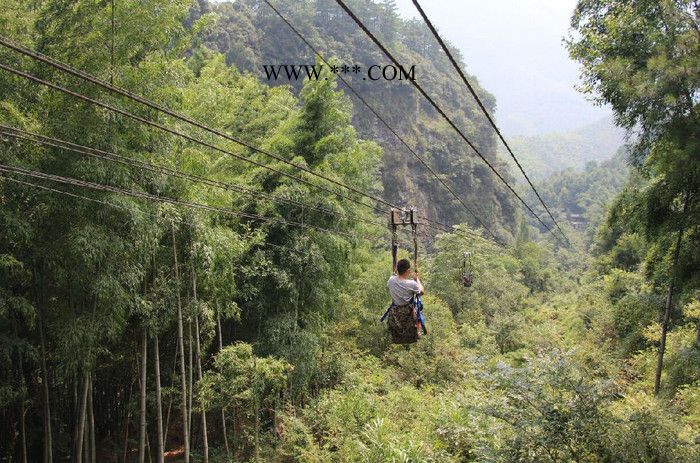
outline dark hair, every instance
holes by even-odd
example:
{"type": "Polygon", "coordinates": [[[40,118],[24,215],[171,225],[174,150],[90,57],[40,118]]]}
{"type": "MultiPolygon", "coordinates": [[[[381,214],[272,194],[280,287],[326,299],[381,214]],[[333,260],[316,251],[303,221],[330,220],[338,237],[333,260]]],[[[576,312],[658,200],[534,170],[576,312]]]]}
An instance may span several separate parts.
{"type": "Polygon", "coordinates": [[[411,268],[411,264],[409,260],[407,259],[402,259],[398,261],[396,269],[397,273],[397,274],[401,275],[411,268]]]}

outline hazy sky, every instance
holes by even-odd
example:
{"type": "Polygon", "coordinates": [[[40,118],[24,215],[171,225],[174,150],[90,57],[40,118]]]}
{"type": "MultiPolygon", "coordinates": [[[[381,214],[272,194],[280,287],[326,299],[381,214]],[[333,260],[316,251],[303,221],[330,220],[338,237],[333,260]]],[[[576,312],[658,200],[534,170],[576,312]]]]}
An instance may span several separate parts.
{"type": "MultiPolygon", "coordinates": [[[[570,17],[577,0],[421,0],[421,5],[442,36],[457,46],[463,53],[468,71],[478,77],[483,87],[496,96],[498,106],[496,114],[499,125],[510,135],[540,133],[571,129],[597,120],[610,114],[607,109],[596,107],[573,88],[578,82],[578,65],[569,59],[562,40],[567,34],[570,17]]],[[[404,17],[418,16],[411,0],[397,0],[397,6],[404,17]]]]}

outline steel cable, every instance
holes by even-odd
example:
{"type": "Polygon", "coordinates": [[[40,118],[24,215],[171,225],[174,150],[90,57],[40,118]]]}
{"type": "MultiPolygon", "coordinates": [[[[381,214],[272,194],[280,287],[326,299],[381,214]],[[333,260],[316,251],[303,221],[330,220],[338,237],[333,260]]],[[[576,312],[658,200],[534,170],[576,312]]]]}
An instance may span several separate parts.
{"type": "Polygon", "coordinates": [[[566,241],[570,246],[570,241],[562,230],[538,191],[532,182],[512,150],[502,133],[489,113],[485,106],[447,46],[426,14],[417,0],[411,0],[435,38],[438,42],[445,53],[448,59],[460,76],[463,82],[477,103],[481,110],[507,150],[513,160],[542,205],[545,209],[550,218],[566,241]]]}
{"type": "MultiPolygon", "coordinates": [[[[509,183],[495,168],[492,164],[478,149],[435,101],[427,93],[415,79],[408,79],[411,83],[442,117],[457,133],[464,141],[490,169],[497,177],[525,207],[556,239],[566,246],[566,243],[558,236],[552,230],[514,189],[509,183]]],[[[400,63],[376,37],[350,8],[346,4],[343,0],[335,0],[339,5],[351,18],[358,26],[380,49],[397,67],[402,68],[400,63]]]]}
{"type": "MultiPolygon", "coordinates": [[[[42,179],[64,184],[106,192],[110,192],[154,202],[166,203],[174,205],[245,218],[252,220],[313,229],[323,232],[334,234],[348,238],[355,238],[355,235],[345,232],[326,228],[306,223],[302,223],[285,219],[267,217],[255,214],[204,204],[185,201],[179,199],[155,195],[149,193],[122,188],[89,181],[31,170],[18,167],[0,164],[0,171],[30,177],[42,179]]],[[[369,240],[369,237],[362,237],[369,240]]]]}
{"type": "MultiPolygon", "coordinates": [[[[336,75],[343,83],[373,114],[429,172],[436,179],[446,188],[451,195],[460,202],[464,209],[468,211],[496,242],[502,245],[504,245],[489,228],[452,188],[433,169],[405,140],[402,136],[397,133],[369,102],[360,94],[350,84],[341,74],[336,75]]],[[[277,15],[326,65],[331,66],[323,55],[304,37],[299,30],[272,5],[269,0],[263,0],[277,15]]],[[[420,217],[425,219],[428,217],[420,217]]]]}
{"type": "Polygon", "coordinates": [[[314,210],[331,216],[340,215],[370,224],[384,226],[383,222],[369,220],[359,216],[350,215],[344,212],[334,211],[282,196],[268,194],[228,182],[224,182],[201,176],[184,172],[165,166],[153,164],[148,162],[82,145],[26,131],[5,125],[0,123],[0,134],[18,139],[27,141],[105,160],[133,167],[138,167],[156,173],[187,180],[194,183],[199,183],[224,190],[231,191],[255,198],[261,197],[276,203],[287,203],[300,208],[314,210]]]}

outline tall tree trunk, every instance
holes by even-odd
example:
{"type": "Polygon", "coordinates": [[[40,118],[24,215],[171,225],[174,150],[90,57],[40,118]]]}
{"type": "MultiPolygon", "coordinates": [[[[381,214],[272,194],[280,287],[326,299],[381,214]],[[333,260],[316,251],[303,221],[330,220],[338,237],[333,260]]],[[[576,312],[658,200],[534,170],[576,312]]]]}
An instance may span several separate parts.
{"type": "Polygon", "coordinates": [[[164,453],[163,424],[162,413],[161,390],[160,372],[159,349],[159,343],[158,336],[157,333],[154,337],[154,367],[155,375],[156,397],[157,428],[157,463],[164,463],[164,453]]]}
{"type": "MultiPolygon", "coordinates": [[[[695,341],[696,349],[700,349],[700,317],[699,317],[696,323],[696,343],[695,341]]],[[[696,364],[697,370],[697,377],[696,379],[700,380],[700,364],[698,364],[697,366],[696,364]]]]}
{"type": "Polygon", "coordinates": [[[258,377],[256,362],[256,358],[253,358],[253,367],[254,373],[253,384],[254,406],[254,414],[255,412],[254,423],[255,428],[254,431],[254,455],[256,463],[259,462],[259,443],[260,421],[260,400],[258,382],[259,378],[258,377]]]}
{"type": "Polygon", "coordinates": [[[40,338],[41,364],[42,383],[43,403],[43,417],[44,439],[44,446],[43,459],[44,463],[53,463],[52,444],[52,432],[49,389],[48,376],[46,357],[46,346],[43,322],[43,296],[38,311],[38,323],[40,338]]]}
{"type": "Polygon", "coordinates": [[[255,462],[258,463],[259,461],[259,442],[260,420],[260,414],[259,399],[257,391],[254,392],[255,396],[254,403],[255,422],[254,437],[254,452],[255,462]]]}
{"type": "MultiPolygon", "coordinates": [[[[83,447],[82,452],[83,452],[82,457],[82,461],[86,463],[90,463],[89,456],[90,449],[89,448],[89,429],[87,415],[86,411],[86,420],[84,432],[84,436],[82,447],[83,447]]],[[[89,397],[89,390],[88,395],[89,397]]]]}
{"type": "Polygon", "coordinates": [[[146,395],[147,351],[147,331],[144,327],[143,333],[140,372],[140,414],[139,437],[139,450],[138,463],[145,463],[146,431],[146,395]]]}
{"type": "Polygon", "coordinates": [[[177,255],[174,224],[171,224],[172,238],[174,261],[174,268],[176,283],[176,290],[178,309],[178,342],[180,358],[181,394],[182,404],[181,408],[183,425],[183,436],[185,451],[185,463],[189,463],[190,459],[190,446],[188,422],[188,414],[187,393],[185,365],[183,326],[182,305],[180,295],[180,284],[177,255]]]}
{"type": "MultiPolygon", "coordinates": [[[[199,319],[198,314],[199,310],[197,307],[197,311],[195,314],[195,339],[197,375],[198,381],[202,381],[201,353],[199,319]]],[[[206,412],[203,406],[201,409],[202,440],[203,454],[203,462],[208,463],[209,460],[208,455],[208,440],[207,431],[206,412]]],[[[192,271],[193,293],[193,297],[195,302],[195,306],[197,306],[197,281],[196,272],[192,271]]]]}
{"type": "Polygon", "coordinates": [[[22,392],[20,399],[20,426],[21,448],[21,463],[27,463],[26,427],[26,416],[25,398],[26,384],[23,365],[23,359],[21,351],[18,351],[18,362],[20,381],[20,385],[22,392]]]}
{"type": "MultiPolygon", "coordinates": [[[[203,463],[209,463],[209,457],[208,453],[209,451],[208,443],[206,414],[206,410],[202,406],[201,411],[202,439],[203,453],[203,463]]],[[[198,316],[195,320],[196,324],[196,346],[197,350],[196,354],[197,360],[198,380],[201,381],[202,377],[201,359],[200,352],[199,331],[198,316]]]]}
{"type": "MultiPolygon", "coordinates": [[[[173,398],[171,394],[168,404],[165,423],[163,441],[163,446],[166,450],[167,439],[169,432],[169,428],[171,412],[173,398]]],[[[176,342],[175,349],[174,358],[173,371],[172,376],[176,375],[179,358],[179,350],[176,342]]]]}
{"type": "MultiPolygon", "coordinates": [[[[83,456],[82,458],[85,463],[90,463],[90,439],[89,432],[90,434],[88,413],[86,410],[86,418],[84,434],[83,447],[83,456]]],[[[89,381],[88,384],[88,398],[87,403],[89,403],[89,381]]]]}
{"type": "Polygon", "coordinates": [[[89,372],[84,372],[83,387],[81,392],[79,409],[74,434],[74,438],[73,461],[76,463],[82,463],[84,434],[85,430],[88,389],[89,385],[89,372]]]}
{"type": "MultiPolygon", "coordinates": [[[[675,245],[672,264],[669,274],[669,282],[662,325],[661,337],[658,355],[656,372],[655,376],[654,395],[657,396],[660,390],[662,372],[664,355],[669,322],[672,309],[672,304],[675,280],[675,274],[679,258],[684,230],[682,223],[677,233],[677,239],[675,245]]],[[[683,207],[682,216],[684,219],[688,204],[689,195],[686,194],[683,207]]]]}
{"type": "MultiPolygon", "coordinates": [[[[85,454],[84,459],[86,463],[94,463],[95,447],[94,424],[93,394],[92,389],[92,375],[89,371],[86,377],[88,393],[86,399],[86,419],[87,421],[85,425],[85,454]]],[[[96,296],[93,300],[93,304],[91,318],[91,327],[93,330],[98,298],[96,296]]]]}
{"type": "Polygon", "coordinates": [[[193,410],[192,406],[193,396],[193,353],[192,330],[192,326],[191,319],[188,319],[188,357],[189,361],[188,366],[188,428],[191,439],[193,434],[192,429],[192,416],[193,410]]]}
{"type": "Polygon", "coordinates": [[[125,428],[124,444],[123,457],[123,463],[127,462],[128,449],[129,431],[129,427],[131,415],[130,403],[132,398],[133,388],[134,383],[133,376],[131,376],[132,380],[130,385],[129,394],[126,403],[127,413],[126,411],[125,428]]]}
{"type": "Polygon", "coordinates": [[[150,437],[147,432],[146,435],[146,453],[148,456],[148,462],[151,463],[152,461],[152,454],[150,446],[150,437]]]}
{"type": "MultiPolygon", "coordinates": [[[[230,451],[228,441],[227,431],[226,426],[226,417],[225,408],[222,408],[221,411],[222,433],[224,445],[226,453],[227,461],[230,460],[230,451]]],[[[218,340],[219,352],[221,352],[223,348],[223,344],[221,322],[221,316],[219,308],[217,304],[216,310],[217,320],[217,330],[218,340]]]]}
{"type": "Polygon", "coordinates": [[[89,440],[88,441],[89,445],[88,460],[91,463],[96,463],[96,447],[95,424],[94,414],[93,391],[93,382],[92,375],[90,375],[89,384],[87,409],[88,421],[89,440]]]}

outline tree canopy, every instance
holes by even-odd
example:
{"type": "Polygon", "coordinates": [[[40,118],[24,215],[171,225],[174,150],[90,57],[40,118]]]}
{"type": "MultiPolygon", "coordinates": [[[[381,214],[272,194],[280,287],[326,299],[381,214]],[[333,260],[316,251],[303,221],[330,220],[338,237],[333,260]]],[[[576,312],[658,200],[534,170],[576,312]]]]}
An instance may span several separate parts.
{"type": "MultiPolygon", "coordinates": [[[[258,71],[262,64],[318,61],[264,2],[114,1],[0,0],[0,36],[102,80],[100,86],[2,44],[0,50],[0,341],[0,459],[11,461],[177,461],[362,462],[696,462],[700,457],[700,253],[698,205],[698,2],[581,0],[573,18],[569,52],[584,65],[584,89],[613,106],[619,125],[637,133],[634,146],[608,161],[560,171],[538,181],[538,187],[571,238],[571,247],[556,245],[518,209],[512,197],[407,85],[360,83],[356,89],[387,112],[386,117],[474,207],[505,245],[492,241],[430,175],[420,169],[327,68],[318,79],[270,83],[258,71]],[[411,346],[394,345],[379,318],[390,302],[386,287],[392,260],[385,210],[388,202],[413,203],[445,230],[418,225],[419,258],[428,333],[411,346]],[[467,269],[475,276],[466,288],[462,276],[467,269]]],[[[356,0],[351,7],[407,62],[433,69],[420,78],[507,178],[511,177],[497,152],[494,135],[421,22],[401,19],[393,1],[356,0]]],[[[376,63],[383,59],[332,1],[283,2],[280,7],[336,63],[376,63]]],[[[413,236],[398,233],[399,257],[412,257],[413,236]]],[[[478,87],[490,111],[496,100],[478,87]]]]}

